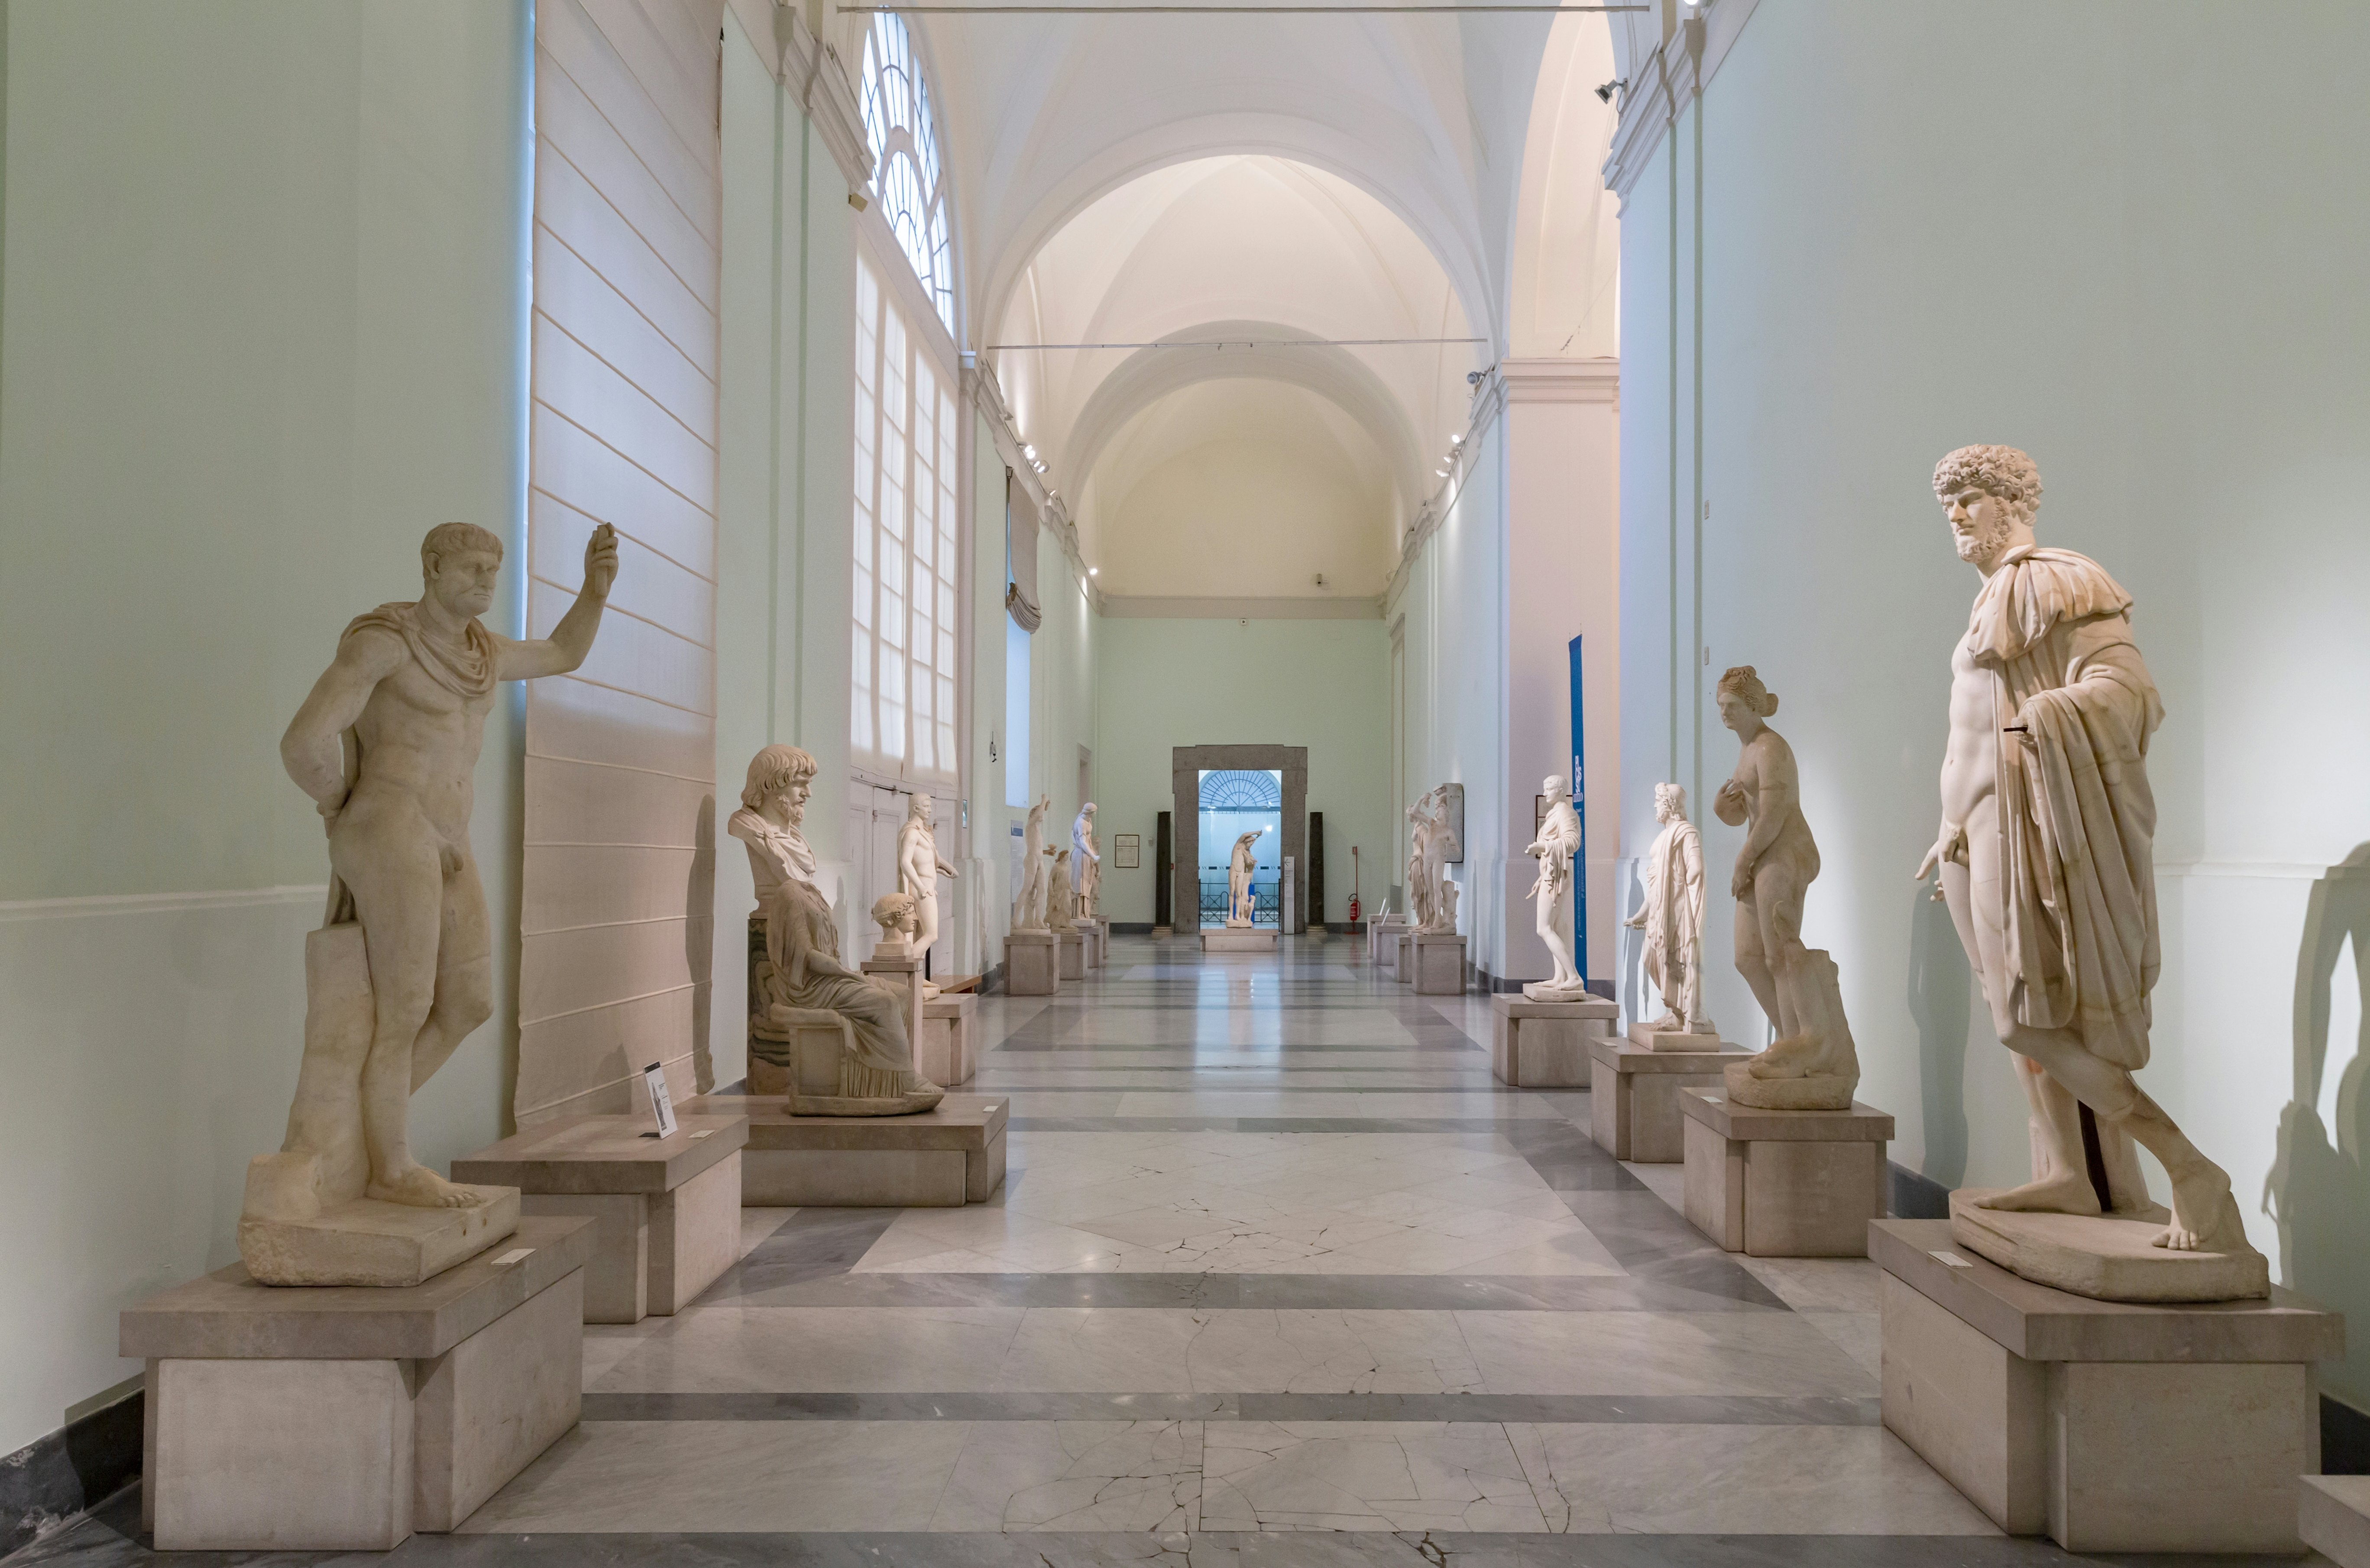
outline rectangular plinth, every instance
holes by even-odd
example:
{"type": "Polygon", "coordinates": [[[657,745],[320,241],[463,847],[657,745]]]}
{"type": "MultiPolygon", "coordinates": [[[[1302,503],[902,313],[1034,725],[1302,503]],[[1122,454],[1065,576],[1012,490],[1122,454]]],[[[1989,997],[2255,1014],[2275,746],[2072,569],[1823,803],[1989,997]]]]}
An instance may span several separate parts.
{"type": "Polygon", "coordinates": [[[1005,989],[1009,994],[1022,996],[1058,994],[1062,975],[1057,938],[1049,931],[1010,933],[1006,939],[1006,966],[1005,989]]]}
{"type": "Polygon", "coordinates": [[[144,1516],[159,1550],[388,1550],[416,1530],[451,1530],[575,1424],[581,1403],[583,1266],[592,1227],[582,1219],[526,1216],[503,1252],[466,1263],[420,1287],[290,1288],[259,1285],[235,1265],[124,1312],[121,1332],[126,1353],[148,1359],[144,1516]]]}
{"type": "Polygon", "coordinates": [[[586,1322],[633,1322],[650,1313],[671,1314],[687,1303],[735,1261],[741,1203],[740,1152],[749,1131],[745,1117],[685,1114],[669,1139],[644,1138],[650,1117],[621,1115],[575,1118],[535,1126],[454,1164],[457,1180],[506,1183],[521,1188],[523,1213],[591,1218],[596,1228],[583,1290],[586,1322]]]}
{"type": "Polygon", "coordinates": [[[1679,1102],[1682,1090],[1720,1087],[1721,1071],[1727,1061],[1747,1059],[1751,1054],[1739,1048],[1689,1052],[1657,1051],[1619,1036],[1599,1035],[1589,1042],[1592,1139],[1616,1158],[1643,1163],[1677,1163],[1685,1160],[1685,1120],[1679,1102]]]}
{"type": "Polygon", "coordinates": [[[791,1116],[781,1099],[711,1094],[687,1103],[686,1111],[747,1116],[751,1137],[742,1153],[742,1202],[751,1207],[953,1207],[987,1200],[1005,1180],[1007,1099],[950,1093],[932,1111],[906,1116],[834,1117],[791,1116]]]}
{"type": "Polygon", "coordinates": [[[1628,1039],[1643,1049],[1689,1053],[1744,1049],[1720,1040],[1716,1033],[1697,1033],[1656,1029],[1648,1022],[1632,1022],[1628,1031],[1628,1039]]]}
{"type": "Polygon", "coordinates": [[[1398,939],[1411,929],[1403,921],[1395,919],[1372,923],[1367,930],[1369,962],[1381,971],[1395,974],[1398,951],[1398,939]]]}
{"type": "Polygon", "coordinates": [[[1867,1251],[1867,1221],[1883,1215],[1890,1187],[1884,1150],[1894,1128],[1892,1116],[1857,1103],[1848,1112],[1775,1111],[1731,1105],[1720,1092],[1687,1087],[1677,1092],[1684,1126],[1684,1207],[1688,1220],[1727,1250],[1760,1256],[1860,1256],[1867,1251]]]}
{"type": "Polygon", "coordinates": [[[1084,979],[1087,968],[1086,956],[1087,936],[1076,928],[1054,933],[1058,947],[1060,978],[1064,981],[1084,979]]]}
{"type": "Polygon", "coordinates": [[[1513,993],[1499,993],[1491,997],[1492,1021],[1491,1064],[1493,1077],[1511,1085],[1525,1087],[1585,1087],[1588,1083],[1588,1051],[1592,1041],[1603,1036],[1618,1012],[1613,1003],[1594,999],[1575,1001],[1538,1002],[1513,993]]]}
{"type": "Polygon", "coordinates": [[[921,1030],[915,1045],[916,1070],[928,1081],[949,1087],[969,1082],[976,1071],[977,996],[967,992],[941,994],[925,1003],[921,1030]]]}
{"type": "Polygon", "coordinates": [[[2299,1532],[2305,1544],[2345,1568],[2370,1568],[2370,1477],[2307,1475],[2300,1476],[2299,1532]]]}
{"type": "Polygon", "coordinates": [[[1871,1254],[1882,1268],[1883,1422],[2010,1534],[2047,1532],[2070,1551],[2297,1551],[2301,1473],[2318,1470],[2318,1432],[2311,1360],[2341,1353],[2342,1320],[2290,1299],[2184,1306],[2106,1303],[2040,1287],[1953,1246],[1948,1221],[1879,1220],[1869,1227],[1871,1254]]]}
{"type": "Polygon", "coordinates": [[[1419,995],[1461,995],[1466,986],[1466,943],[1463,935],[1452,933],[1417,933],[1410,938],[1413,954],[1414,989],[1419,995]]]}
{"type": "Polygon", "coordinates": [[[1201,946],[1203,953],[1275,953],[1278,949],[1278,934],[1273,928],[1204,928],[1201,933],[1201,946]]]}

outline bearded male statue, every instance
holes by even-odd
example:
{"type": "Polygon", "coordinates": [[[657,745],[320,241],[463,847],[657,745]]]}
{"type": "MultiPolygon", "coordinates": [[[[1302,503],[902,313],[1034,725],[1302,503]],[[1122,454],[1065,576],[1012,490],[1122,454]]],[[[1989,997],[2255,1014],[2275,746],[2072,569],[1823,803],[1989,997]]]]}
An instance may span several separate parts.
{"type": "MultiPolygon", "coordinates": [[[[2246,1240],[2227,1174],[2204,1156],[2133,1079],[2149,1057],[2150,994],[2161,964],[2151,852],[2156,809],[2146,770],[2147,745],[2165,711],[2132,635],[2130,596],[2092,559],[2036,544],[2032,521],[2042,489],[2033,461],[2013,447],[1974,445],[1943,457],[1932,479],[1962,557],[1984,577],[1966,632],[1952,650],[1949,741],[1940,773],[1941,824],[1916,876],[1939,873],[1934,897],[1946,900],[2002,1040],[2014,1053],[2031,1106],[2034,1180],[1972,1201],[1978,1209],[2089,1216],[2151,1209],[2132,1140],[2157,1155],[2172,1186],[2171,1221],[2153,1239],[2159,1249],[2227,1255],[2219,1297],[2265,1295],[2268,1269],[2246,1240]]],[[[1962,1245],[1994,1253],[1987,1227],[1973,1219],[1953,1228],[1962,1245]]]]}

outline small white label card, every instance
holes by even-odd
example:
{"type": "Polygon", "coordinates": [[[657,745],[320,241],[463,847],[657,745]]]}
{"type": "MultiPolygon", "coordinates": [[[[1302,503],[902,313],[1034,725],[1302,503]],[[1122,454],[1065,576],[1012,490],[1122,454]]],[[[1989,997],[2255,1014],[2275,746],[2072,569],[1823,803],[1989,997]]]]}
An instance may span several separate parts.
{"type": "Polygon", "coordinates": [[[655,1136],[662,1139],[673,1136],[678,1129],[662,1065],[654,1062],[643,1070],[658,1127],[655,1136]]]}

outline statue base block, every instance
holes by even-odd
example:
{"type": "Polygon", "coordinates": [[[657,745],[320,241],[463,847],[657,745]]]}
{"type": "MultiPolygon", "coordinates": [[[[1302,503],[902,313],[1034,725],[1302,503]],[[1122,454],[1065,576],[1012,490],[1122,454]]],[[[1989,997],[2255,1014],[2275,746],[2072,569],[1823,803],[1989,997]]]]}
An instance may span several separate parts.
{"type": "Polygon", "coordinates": [[[1628,1037],[1642,1049],[1675,1052],[1726,1052],[1743,1050],[1741,1047],[1720,1040],[1714,1030],[1690,1031],[1658,1029],[1646,1023],[1634,1023],[1628,1027],[1628,1037]]]}
{"type": "Polygon", "coordinates": [[[2305,1544],[2344,1568],[2370,1568],[2370,1477],[2307,1474],[2300,1476],[2299,1531],[2305,1544]]]}
{"type": "Polygon", "coordinates": [[[332,1207],[303,1220],[244,1217],[237,1225],[236,1242],[247,1274],[263,1286],[413,1288],[490,1248],[514,1232],[520,1218],[520,1194],[514,1187],[473,1187],[479,1200],[466,1207],[429,1208],[364,1198],[332,1207]]]}
{"type": "Polygon", "coordinates": [[[1054,932],[1058,947],[1060,978],[1065,981],[1085,979],[1087,967],[1087,954],[1088,939],[1085,931],[1073,927],[1054,932]]]}
{"type": "Polygon", "coordinates": [[[1368,962],[1386,973],[1395,967],[1398,937],[1408,933],[1409,928],[1406,921],[1394,918],[1387,918],[1368,923],[1366,931],[1368,962]]]}
{"type": "Polygon", "coordinates": [[[2295,1299],[2181,1306],[2110,1303],[2071,1295],[2029,1281],[1961,1248],[1949,1221],[1885,1219],[1868,1225],[1870,1254],[1881,1270],[1882,1423],[2009,1535],[2048,1534],[2071,1553],[2298,1553],[2300,1499],[2321,1463],[2313,1364],[2342,1356],[2344,1320],[2295,1299]]]}
{"type": "Polygon", "coordinates": [[[948,1087],[969,1082],[976,1071],[977,996],[968,993],[943,992],[925,1003],[919,1037],[915,1044],[915,1068],[925,1079],[948,1087]]]}
{"type": "Polygon", "coordinates": [[[1227,927],[1220,929],[1204,929],[1200,933],[1202,950],[1205,953],[1275,953],[1279,950],[1278,934],[1274,928],[1227,927]]]}
{"type": "Polygon", "coordinates": [[[1977,1207],[1977,1201],[1996,1189],[1958,1189],[1950,1196],[1952,1241],[2030,1281],[2097,1300],[2141,1303],[2199,1303],[2265,1299],[2270,1289],[2267,1258],[2251,1248],[2232,1252],[2176,1252],[2153,1244],[2171,1217],[2161,1205],[2134,1215],[2084,1216],[1995,1211],[1977,1207]]]}
{"type": "Polygon", "coordinates": [[[1418,932],[1409,938],[1413,952],[1413,990],[1420,995],[1462,995],[1466,986],[1466,937],[1454,932],[1429,933],[1418,932]]]}
{"type": "Polygon", "coordinates": [[[1011,932],[1006,938],[1005,991],[1015,996],[1048,996],[1059,993],[1062,973],[1056,935],[1049,930],[1011,932]]]}
{"type": "Polygon", "coordinates": [[[1685,1157],[1685,1120],[1680,1104],[1680,1091],[1692,1088],[1720,1089],[1724,1063],[1745,1058],[1743,1049],[1657,1052],[1632,1040],[1606,1034],[1589,1042],[1592,1139],[1616,1159],[1639,1163],[1681,1163],[1685,1157]]]}
{"type": "Polygon", "coordinates": [[[385,1551],[416,1531],[451,1531],[578,1422],[582,1378],[582,1280],[594,1227],[585,1219],[530,1217],[518,1225],[508,1252],[466,1263],[414,1288],[284,1290],[264,1287],[236,1265],[187,1283],[121,1313],[120,1353],[146,1361],[144,1519],[158,1551],[385,1551]]]}
{"type": "Polygon", "coordinates": [[[1822,1074],[1788,1078],[1762,1079],[1752,1076],[1749,1057],[1746,1061],[1734,1063],[1724,1069],[1724,1083],[1729,1100],[1735,1105],[1771,1110],[1844,1111],[1851,1107],[1858,1078],[1822,1074]]]}
{"type": "Polygon", "coordinates": [[[1890,1185],[1885,1150],[1895,1129],[1893,1116],[1859,1104],[1838,1111],[1768,1109],[1734,1104],[1721,1093],[1687,1088],[1679,1093],[1684,1127],[1684,1211],[1688,1220],[1725,1250],[1758,1256],[1847,1257],[1866,1255],[1869,1221],[1885,1214],[1890,1185]]]}
{"type": "Polygon", "coordinates": [[[1007,1099],[949,1093],[933,1111],[892,1118],[848,1118],[793,1116],[781,1100],[748,1095],[709,1094],[685,1103],[684,1115],[745,1116],[749,1140],[742,1151],[741,1202],[747,1207],[954,1207],[986,1201],[1005,1182],[1007,1099]]]}
{"type": "Polygon", "coordinates": [[[1590,1051],[1618,1015],[1615,1002],[1593,997],[1544,1001],[1501,992],[1490,997],[1492,1015],[1491,1068],[1494,1078],[1512,1086],[1536,1088],[1582,1088],[1590,1084],[1590,1051]]]}

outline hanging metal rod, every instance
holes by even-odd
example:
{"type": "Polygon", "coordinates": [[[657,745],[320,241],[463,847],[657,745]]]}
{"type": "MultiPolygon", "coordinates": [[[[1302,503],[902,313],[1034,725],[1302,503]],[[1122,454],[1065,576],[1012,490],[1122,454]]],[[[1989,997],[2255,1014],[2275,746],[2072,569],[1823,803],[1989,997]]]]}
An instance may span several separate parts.
{"type": "Polygon", "coordinates": [[[1130,349],[1179,348],[1244,349],[1303,347],[1340,347],[1471,345],[1487,343],[1488,339],[1477,337],[1460,338],[1405,338],[1365,339],[1260,339],[1168,340],[1143,342],[1009,343],[986,344],[980,351],[1130,349]]]}
{"type": "Polygon", "coordinates": [[[844,5],[837,7],[846,14],[962,15],[1002,16],[1034,15],[1398,15],[1479,13],[1545,14],[1646,12],[1654,8],[1645,4],[1562,5],[1548,3],[1478,3],[1474,4],[1213,5],[1208,6],[1146,4],[1113,5],[844,5]]]}

